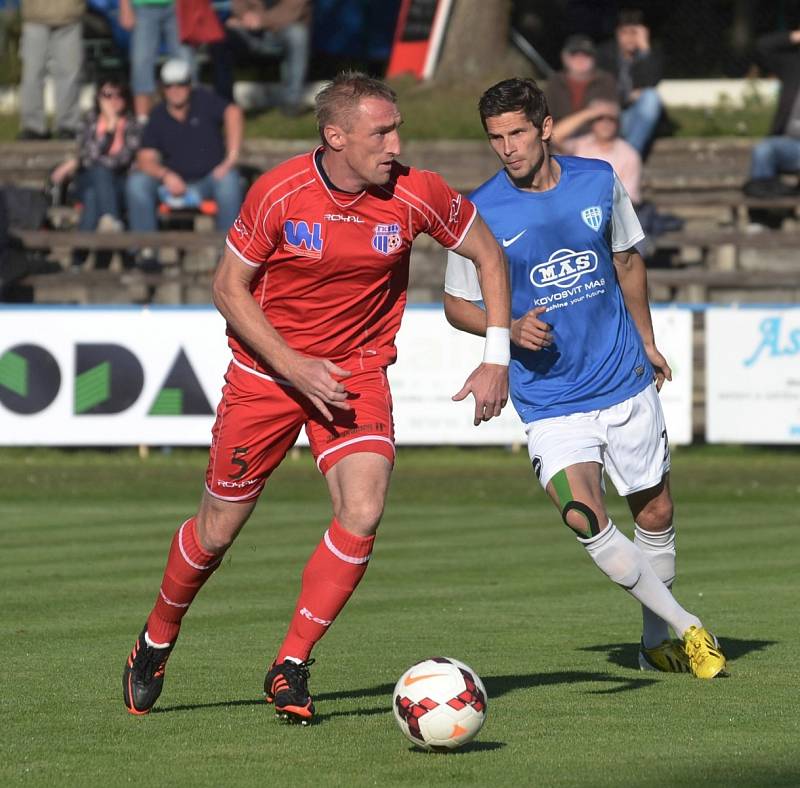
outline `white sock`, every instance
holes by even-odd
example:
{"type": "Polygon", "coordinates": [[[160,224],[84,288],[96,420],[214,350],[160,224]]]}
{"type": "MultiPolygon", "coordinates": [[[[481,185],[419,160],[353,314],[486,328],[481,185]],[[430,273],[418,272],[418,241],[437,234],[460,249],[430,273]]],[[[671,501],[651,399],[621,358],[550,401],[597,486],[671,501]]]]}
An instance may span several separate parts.
{"type": "Polygon", "coordinates": [[[147,644],[151,647],[155,648],[160,649],[166,648],[170,646],[170,643],[163,643],[163,644],[152,641],[150,637],[148,632],[146,630],[145,635],[145,640],[147,644]]]}
{"type": "Polygon", "coordinates": [[[664,584],[656,574],[642,550],[617,529],[610,520],[607,526],[599,535],[587,540],[578,538],[595,563],[611,580],[624,588],[642,604],[666,621],[677,633],[682,634],[692,626],[703,626],[699,620],[680,606],[664,584]]]}
{"type": "MultiPolygon", "coordinates": [[[[675,567],[676,562],[675,531],[671,525],[666,531],[658,532],[648,531],[635,524],[634,543],[645,555],[656,574],[669,590],[672,587],[676,572],[675,567]]],[[[645,606],[642,606],[643,628],[642,640],[645,647],[650,648],[656,646],[669,639],[668,623],[645,606]]]]}

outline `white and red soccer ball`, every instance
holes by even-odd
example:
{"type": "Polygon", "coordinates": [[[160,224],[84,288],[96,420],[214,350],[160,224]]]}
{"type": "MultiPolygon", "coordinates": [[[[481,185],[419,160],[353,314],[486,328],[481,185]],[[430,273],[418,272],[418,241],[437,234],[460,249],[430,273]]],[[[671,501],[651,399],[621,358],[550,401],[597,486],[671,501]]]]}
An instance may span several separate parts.
{"type": "Polygon", "coordinates": [[[487,694],[482,681],[472,669],[458,660],[442,657],[434,657],[412,665],[399,679],[393,692],[393,709],[396,720],[404,735],[417,746],[429,750],[443,751],[457,748],[472,740],[480,730],[485,720],[487,707],[487,694]]]}

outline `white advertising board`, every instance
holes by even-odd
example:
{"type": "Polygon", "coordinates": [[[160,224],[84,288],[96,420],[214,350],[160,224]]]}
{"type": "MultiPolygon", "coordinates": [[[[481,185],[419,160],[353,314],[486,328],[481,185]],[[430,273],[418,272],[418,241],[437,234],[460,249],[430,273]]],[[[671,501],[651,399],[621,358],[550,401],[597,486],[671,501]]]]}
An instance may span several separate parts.
{"type": "Polygon", "coordinates": [[[779,308],[710,308],[706,313],[706,437],[709,442],[768,443],[800,443],[800,307],[779,308]]]}
{"type": "MultiPolygon", "coordinates": [[[[0,445],[208,445],[215,411],[229,357],[222,319],[213,308],[0,308],[0,445]]],[[[455,404],[451,399],[482,357],[483,339],[453,330],[446,322],[441,307],[408,309],[397,339],[399,361],[389,371],[394,399],[397,439],[400,445],[476,444],[503,445],[525,442],[522,426],[510,403],[499,418],[474,428],[472,398],[455,404]]],[[[658,342],[675,372],[675,380],[661,391],[672,443],[691,441],[691,312],[675,309],[653,311],[658,342]]]]}
{"type": "Polygon", "coordinates": [[[693,438],[692,409],[694,376],[693,339],[693,316],[691,310],[675,307],[665,307],[652,309],[653,328],[657,346],[666,359],[672,371],[672,381],[664,383],[660,393],[670,444],[675,445],[686,445],[691,443],[693,438]]]}
{"type": "Polygon", "coordinates": [[[214,414],[230,355],[226,342],[224,321],[214,309],[61,308],[0,311],[0,443],[7,445],[208,445],[214,414]]]}

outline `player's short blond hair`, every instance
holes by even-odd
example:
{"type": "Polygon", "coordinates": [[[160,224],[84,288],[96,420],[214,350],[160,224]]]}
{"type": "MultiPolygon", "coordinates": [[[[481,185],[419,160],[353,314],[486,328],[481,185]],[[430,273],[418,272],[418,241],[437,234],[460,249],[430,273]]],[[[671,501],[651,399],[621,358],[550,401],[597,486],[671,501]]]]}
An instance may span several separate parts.
{"type": "Polygon", "coordinates": [[[382,98],[396,105],[397,101],[397,93],[384,82],[357,71],[345,71],[339,73],[327,86],[317,94],[315,101],[315,111],[319,133],[324,145],[325,141],[324,130],[326,126],[334,124],[340,126],[347,131],[351,128],[354,115],[361,101],[366,98],[382,98]]]}

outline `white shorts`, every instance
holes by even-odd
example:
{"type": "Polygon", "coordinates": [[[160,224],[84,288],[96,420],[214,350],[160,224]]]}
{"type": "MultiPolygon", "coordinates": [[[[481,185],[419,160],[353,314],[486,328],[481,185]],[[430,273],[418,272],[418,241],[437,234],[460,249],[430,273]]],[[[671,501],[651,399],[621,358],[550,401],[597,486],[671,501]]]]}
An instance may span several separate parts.
{"type": "Polygon", "coordinates": [[[597,462],[603,467],[620,495],[624,496],[657,486],[670,467],[670,454],[664,416],[656,387],[653,383],[637,395],[616,405],[603,409],[543,419],[525,424],[529,453],[533,468],[544,489],[556,473],[574,464],[586,462],[597,462]]]}

